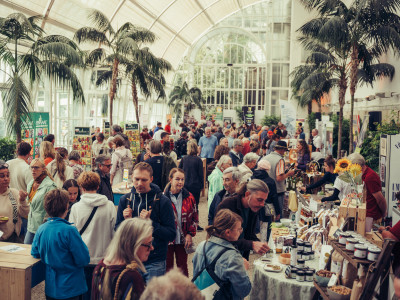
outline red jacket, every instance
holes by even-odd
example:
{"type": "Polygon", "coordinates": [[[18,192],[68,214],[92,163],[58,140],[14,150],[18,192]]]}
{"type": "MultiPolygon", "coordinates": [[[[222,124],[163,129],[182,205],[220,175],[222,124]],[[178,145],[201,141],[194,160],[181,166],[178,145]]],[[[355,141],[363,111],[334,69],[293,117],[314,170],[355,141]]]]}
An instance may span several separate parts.
{"type": "MultiPolygon", "coordinates": [[[[196,234],[197,225],[199,222],[195,199],[193,195],[187,190],[184,187],[182,190],[182,202],[181,221],[181,225],[183,233],[183,237],[180,241],[184,241],[184,237],[189,233],[193,238],[196,234]]],[[[177,217],[177,211],[175,206],[170,197],[170,185],[167,185],[164,193],[171,201],[172,206],[175,214],[177,217]]],[[[177,225],[177,221],[175,218],[176,227],[177,225]]],[[[170,243],[174,245],[175,241],[170,243]]]]}

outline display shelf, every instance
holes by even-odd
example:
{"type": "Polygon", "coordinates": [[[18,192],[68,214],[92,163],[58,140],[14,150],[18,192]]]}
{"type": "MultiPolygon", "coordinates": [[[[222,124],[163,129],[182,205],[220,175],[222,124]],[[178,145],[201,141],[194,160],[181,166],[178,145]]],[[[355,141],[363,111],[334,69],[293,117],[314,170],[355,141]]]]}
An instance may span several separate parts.
{"type": "Polygon", "coordinates": [[[327,287],[323,287],[319,286],[317,282],[315,281],[313,282],[315,287],[319,293],[321,297],[325,300],[329,300],[329,297],[327,293],[327,287]]]}
{"type": "Polygon", "coordinates": [[[358,268],[358,264],[365,264],[369,265],[374,263],[366,259],[363,259],[355,258],[352,252],[345,250],[345,246],[340,244],[339,242],[330,239],[328,242],[333,248],[337,251],[356,268],[358,268]]]}

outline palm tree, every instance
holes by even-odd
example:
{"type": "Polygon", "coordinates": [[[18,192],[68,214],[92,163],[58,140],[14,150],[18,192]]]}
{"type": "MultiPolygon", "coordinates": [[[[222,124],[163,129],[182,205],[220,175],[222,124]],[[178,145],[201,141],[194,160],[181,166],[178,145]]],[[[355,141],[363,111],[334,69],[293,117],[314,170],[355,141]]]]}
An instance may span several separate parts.
{"type": "Polygon", "coordinates": [[[337,86],[339,89],[339,111],[338,146],[338,155],[340,155],[342,140],[343,109],[345,102],[345,95],[348,87],[346,69],[347,61],[346,57],[335,54],[327,44],[321,44],[305,38],[300,38],[301,42],[306,49],[312,51],[307,59],[305,65],[297,67],[291,74],[293,78],[291,85],[294,97],[298,97],[300,105],[306,105],[316,98],[320,98],[325,94],[329,92],[332,87],[337,86]]]}
{"type": "MultiPolygon", "coordinates": [[[[369,79],[383,76],[392,79],[394,75],[394,67],[388,64],[379,63],[379,58],[389,50],[393,50],[397,54],[400,49],[400,17],[395,13],[400,7],[400,0],[383,1],[375,0],[358,0],[354,1],[348,6],[342,0],[300,0],[308,10],[316,9],[318,13],[318,17],[308,22],[300,28],[300,32],[309,38],[313,38],[325,43],[329,43],[335,51],[349,58],[348,66],[347,70],[349,82],[351,99],[350,120],[350,146],[349,153],[353,152],[353,125],[354,97],[357,86],[360,82],[360,74],[369,75],[369,79]]],[[[367,80],[366,83],[372,84],[373,80],[367,80]]]]}
{"type": "Polygon", "coordinates": [[[7,128],[10,134],[14,132],[17,136],[17,142],[21,142],[21,129],[24,121],[30,118],[29,113],[32,109],[33,105],[30,91],[35,83],[39,82],[46,76],[53,78],[57,86],[65,88],[72,88],[73,94],[73,99],[81,102],[85,102],[83,90],[73,68],[82,66],[83,62],[81,53],[76,44],[64,36],[56,35],[43,36],[44,32],[37,24],[41,19],[35,16],[28,18],[24,15],[20,13],[14,13],[4,18],[0,18],[0,59],[5,65],[10,67],[11,72],[7,74],[9,78],[6,84],[6,90],[4,94],[4,101],[6,109],[7,128]],[[22,45],[28,49],[24,52],[22,45]]]}
{"type": "Polygon", "coordinates": [[[133,51],[132,59],[126,64],[126,69],[127,77],[130,81],[131,85],[133,102],[135,108],[136,120],[140,125],[138,103],[138,86],[143,94],[148,99],[151,95],[152,91],[155,91],[158,95],[158,99],[164,99],[166,96],[164,88],[166,83],[163,73],[164,71],[168,71],[172,69],[172,67],[170,63],[164,59],[158,58],[146,47],[144,48],[133,51]]]}
{"type": "Polygon", "coordinates": [[[171,92],[169,96],[168,106],[171,107],[176,116],[176,120],[180,120],[183,116],[185,111],[188,113],[192,110],[196,108],[203,109],[203,105],[205,101],[202,96],[202,93],[200,89],[196,87],[188,88],[188,85],[185,81],[182,86],[175,86],[171,92]]]}
{"type": "Polygon", "coordinates": [[[109,92],[110,116],[110,127],[113,123],[113,103],[118,87],[118,78],[120,74],[120,64],[127,65],[130,61],[129,55],[134,51],[138,49],[138,43],[147,42],[153,43],[155,39],[155,34],[146,29],[136,26],[129,22],[125,23],[119,29],[114,30],[109,19],[104,14],[98,10],[93,9],[89,12],[88,17],[94,27],[84,27],[77,30],[74,37],[79,43],[88,42],[98,45],[98,47],[87,54],[86,62],[89,66],[93,66],[101,64],[110,70],[104,72],[101,77],[97,80],[96,84],[100,85],[106,82],[110,82],[109,92]]]}

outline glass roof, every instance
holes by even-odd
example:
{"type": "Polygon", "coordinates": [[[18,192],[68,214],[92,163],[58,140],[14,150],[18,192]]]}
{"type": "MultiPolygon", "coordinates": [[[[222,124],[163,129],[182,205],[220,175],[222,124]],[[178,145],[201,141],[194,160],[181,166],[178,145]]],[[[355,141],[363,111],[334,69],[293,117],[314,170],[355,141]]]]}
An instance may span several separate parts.
{"type": "Polygon", "coordinates": [[[87,21],[87,8],[94,8],[99,9],[111,19],[114,26],[118,27],[128,21],[151,30],[157,35],[157,40],[151,47],[153,53],[168,60],[176,68],[188,48],[212,27],[228,16],[252,4],[263,2],[269,2],[270,0],[157,0],[73,0],[66,1],[62,0],[1,0],[0,5],[3,17],[17,11],[30,15],[40,15],[47,16],[44,28],[48,34],[61,34],[72,37],[75,30],[81,27],[89,25],[87,21]]]}

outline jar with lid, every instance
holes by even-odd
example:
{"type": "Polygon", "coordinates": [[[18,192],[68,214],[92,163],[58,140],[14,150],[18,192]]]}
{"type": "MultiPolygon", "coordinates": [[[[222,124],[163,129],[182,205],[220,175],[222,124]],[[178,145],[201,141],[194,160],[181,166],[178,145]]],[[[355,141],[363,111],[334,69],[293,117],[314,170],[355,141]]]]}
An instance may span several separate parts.
{"type": "Polygon", "coordinates": [[[367,259],[370,261],[377,261],[379,256],[381,252],[381,249],[377,248],[379,247],[371,246],[373,247],[369,247],[368,250],[367,259]]]}
{"type": "Polygon", "coordinates": [[[289,278],[294,279],[296,279],[298,268],[294,267],[296,266],[291,266],[290,273],[290,274],[289,278]]]}
{"type": "Polygon", "coordinates": [[[314,281],[313,280],[313,278],[314,272],[312,270],[306,270],[305,273],[305,281],[310,282],[314,281]]]}
{"type": "Polygon", "coordinates": [[[310,257],[308,252],[303,252],[302,256],[302,260],[303,259],[306,261],[310,260],[310,257]]]}
{"type": "Polygon", "coordinates": [[[310,255],[310,260],[313,260],[315,258],[315,254],[314,251],[312,251],[308,254],[310,255]]]}
{"type": "Polygon", "coordinates": [[[356,239],[352,238],[348,238],[346,242],[346,250],[350,251],[354,251],[354,248],[357,243],[358,245],[358,241],[356,239]]]}
{"type": "Polygon", "coordinates": [[[312,250],[312,244],[309,242],[305,242],[304,246],[304,250],[302,251],[307,252],[311,252],[312,250]]]}
{"type": "Polygon", "coordinates": [[[301,270],[299,270],[298,272],[297,270],[296,280],[300,282],[304,282],[305,280],[305,272],[301,270]]]}
{"type": "Polygon", "coordinates": [[[305,260],[303,259],[297,259],[297,266],[298,268],[302,268],[305,267],[305,260]]]}
{"type": "Polygon", "coordinates": [[[339,243],[343,245],[346,245],[346,242],[349,237],[350,239],[350,234],[346,233],[347,232],[342,232],[341,234],[340,232],[339,239],[339,243]]]}
{"type": "Polygon", "coordinates": [[[354,252],[354,256],[357,258],[361,259],[365,259],[367,256],[367,246],[366,246],[362,244],[356,244],[355,247],[354,252]]]}
{"type": "Polygon", "coordinates": [[[297,243],[297,248],[298,252],[303,251],[304,249],[304,242],[300,240],[298,240],[297,243]]]}

